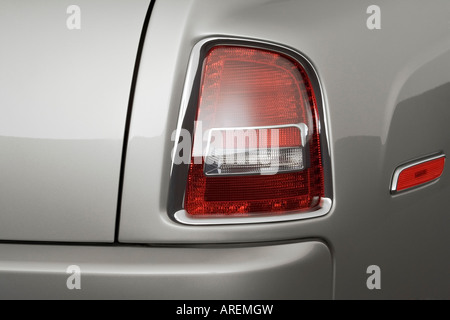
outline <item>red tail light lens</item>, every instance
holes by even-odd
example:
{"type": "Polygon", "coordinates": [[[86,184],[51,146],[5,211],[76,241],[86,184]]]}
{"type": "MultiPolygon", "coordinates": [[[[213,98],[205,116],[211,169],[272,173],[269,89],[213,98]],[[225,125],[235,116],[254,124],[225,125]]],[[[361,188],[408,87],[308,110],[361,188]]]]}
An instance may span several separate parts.
{"type": "Polygon", "coordinates": [[[442,175],[445,163],[445,155],[440,155],[417,162],[407,166],[400,167],[394,175],[394,178],[392,191],[394,192],[403,191],[432,181],[438,178],[442,175]]]}
{"type": "Polygon", "coordinates": [[[255,48],[236,46],[216,46],[209,50],[204,59],[194,138],[194,144],[185,195],[184,207],[188,214],[195,216],[227,215],[278,214],[301,210],[309,210],[318,206],[324,194],[324,173],[321,148],[319,113],[314,90],[307,73],[301,64],[287,55],[255,48]]]}

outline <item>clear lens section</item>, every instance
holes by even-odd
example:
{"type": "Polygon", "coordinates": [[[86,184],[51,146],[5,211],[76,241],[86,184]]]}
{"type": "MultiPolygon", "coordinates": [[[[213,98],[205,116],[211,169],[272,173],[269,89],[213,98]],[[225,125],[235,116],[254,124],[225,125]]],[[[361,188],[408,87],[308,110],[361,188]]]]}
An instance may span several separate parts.
{"type": "Polygon", "coordinates": [[[285,172],[299,171],[304,169],[303,154],[303,148],[299,147],[292,148],[276,148],[245,150],[237,150],[236,152],[228,150],[222,150],[214,149],[212,154],[207,156],[205,163],[204,173],[208,176],[226,175],[275,174],[285,172]]]}
{"type": "Polygon", "coordinates": [[[288,172],[300,171],[304,169],[304,147],[308,130],[306,124],[302,124],[278,127],[238,128],[216,129],[211,130],[209,136],[206,151],[204,170],[205,175],[210,176],[267,174],[266,175],[288,172]]]}

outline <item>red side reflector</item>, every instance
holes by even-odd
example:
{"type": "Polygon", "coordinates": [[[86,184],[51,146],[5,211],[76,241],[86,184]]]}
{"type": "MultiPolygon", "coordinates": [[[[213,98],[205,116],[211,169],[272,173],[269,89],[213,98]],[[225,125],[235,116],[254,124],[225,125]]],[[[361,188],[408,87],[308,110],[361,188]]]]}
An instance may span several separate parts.
{"type": "Polygon", "coordinates": [[[444,168],[445,160],[445,156],[440,156],[440,157],[426,161],[422,161],[419,163],[405,168],[398,174],[398,178],[395,191],[400,191],[415,187],[439,178],[442,174],[444,168]]]}
{"type": "MultiPolygon", "coordinates": [[[[310,79],[301,64],[288,56],[278,53],[260,49],[236,46],[218,46],[212,48],[205,57],[199,99],[191,163],[189,169],[184,208],[191,215],[249,215],[253,213],[270,213],[279,214],[284,212],[311,209],[317,207],[324,194],[324,179],[320,144],[319,123],[319,113],[310,79]],[[224,135],[232,128],[251,128],[258,137],[233,146],[237,155],[242,156],[245,161],[229,163],[224,158],[210,157],[210,160],[219,162],[213,167],[214,175],[208,175],[209,169],[204,159],[209,157],[205,148],[196,151],[195,146],[211,131],[224,135]],[[267,153],[260,150],[261,139],[258,135],[266,128],[278,129],[279,140],[276,144],[279,150],[267,153]],[[260,163],[275,159],[283,164],[284,171],[269,175],[261,174],[260,163]],[[302,141],[301,134],[307,134],[306,141],[302,141]],[[303,125],[306,130],[299,130],[303,125]],[[246,151],[239,150],[242,146],[246,151]],[[256,161],[255,154],[259,157],[256,161]]],[[[273,142],[268,137],[265,143],[270,148],[273,142]]],[[[223,147],[229,155],[231,149],[225,144],[223,147]]],[[[247,131],[238,134],[246,135],[247,131]]]]}

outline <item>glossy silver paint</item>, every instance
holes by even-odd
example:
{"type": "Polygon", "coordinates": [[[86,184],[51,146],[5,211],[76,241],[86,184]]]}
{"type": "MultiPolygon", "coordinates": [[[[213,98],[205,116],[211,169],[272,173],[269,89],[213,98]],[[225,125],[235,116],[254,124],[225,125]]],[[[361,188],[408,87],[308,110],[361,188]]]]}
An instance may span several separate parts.
{"type": "Polygon", "coordinates": [[[125,121],[132,77],[141,30],[149,0],[123,1],[96,1],[80,0],[75,3],[81,7],[81,30],[69,30],[66,25],[68,1],[48,0],[26,0],[22,1],[2,0],[0,6],[0,125],[0,240],[112,242],[114,238],[118,189],[125,121]]]}
{"type": "MultiPolygon", "coordinates": [[[[64,266],[87,263],[86,289],[76,293],[81,297],[116,297],[114,289],[121,288],[120,297],[203,298],[206,288],[211,298],[259,298],[262,291],[250,291],[252,285],[261,290],[261,279],[286,288],[297,297],[372,298],[450,298],[450,232],[450,175],[447,167],[438,182],[411,192],[391,196],[390,190],[394,169],[411,160],[450,150],[450,2],[446,0],[421,1],[417,0],[376,1],[381,8],[382,30],[366,29],[367,9],[374,1],[194,0],[156,0],[143,49],[132,114],[119,229],[120,244],[149,244],[163,247],[110,248],[0,244],[0,297],[72,297],[65,287],[64,266]],[[326,216],[308,220],[246,225],[184,225],[170,219],[167,210],[172,146],[171,135],[176,128],[190,53],[195,44],[204,39],[220,36],[260,40],[288,47],[303,54],[313,63],[322,84],[326,101],[334,196],[333,207],[326,216]],[[377,264],[381,270],[381,290],[368,290],[366,267],[377,264]],[[222,265],[231,266],[238,272],[217,278],[222,265]],[[321,239],[326,245],[313,241],[275,246],[279,241],[300,242],[306,239],[321,239]],[[318,246],[317,254],[307,255],[304,250],[318,246]],[[226,291],[219,291],[219,284],[226,285],[226,291]],[[331,258],[333,277],[329,276],[331,258]],[[225,253],[222,261],[218,251],[225,253]]],[[[1,140],[1,175],[9,177],[8,184],[0,183],[0,214],[0,239],[111,241],[113,234],[122,136],[134,62],[114,51],[105,52],[95,41],[77,42],[88,62],[97,52],[108,64],[107,69],[98,58],[90,66],[104,71],[108,76],[99,76],[96,91],[86,84],[96,73],[77,61],[69,50],[63,54],[72,58],[72,65],[45,58],[48,53],[63,50],[57,43],[43,42],[30,34],[48,35],[41,30],[56,19],[49,16],[40,29],[23,28],[0,10],[1,40],[28,36],[29,45],[35,52],[9,54],[0,64],[11,76],[0,73],[0,124],[1,140]],[[35,96],[47,100],[47,84],[67,90],[61,78],[79,90],[78,100],[89,104],[67,102],[63,91],[54,92],[60,104],[70,106],[67,113],[38,114],[30,94],[35,84],[40,89],[35,96]],[[50,138],[77,139],[83,142],[79,148],[66,141],[60,146],[45,143],[48,153],[39,145],[49,137],[36,134],[42,131],[56,133],[50,138]],[[30,67],[50,74],[44,81],[26,81],[30,67]],[[21,149],[4,153],[13,144],[8,135],[28,138],[21,149]],[[45,125],[39,128],[31,126],[24,115],[31,115],[45,125]],[[40,156],[39,162],[25,162],[29,149],[40,156]],[[5,107],[17,99],[25,99],[15,110],[5,107]],[[49,62],[49,70],[27,60],[49,62]],[[75,77],[71,79],[60,71],[67,67],[75,77]],[[91,149],[84,143],[89,137],[96,142],[91,149]],[[85,123],[87,110],[95,123],[85,123]],[[2,116],[14,113],[22,111],[7,121],[2,116]],[[109,124],[102,121],[106,116],[113,118],[109,124]],[[76,113],[81,104],[85,113],[76,113]],[[7,63],[17,64],[12,70],[7,63]],[[61,163],[70,163],[71,170],[61,163]],[[83,123],[89,130],[81,130],[83,123]]],[[[97,8],[112,2],[112,12],[95,18],[113,20],[126,30],[139,29],[148,3],[144,1],[95,1],[79,3],[97,8]]],[[[140,30],[134,35],[115,29],[113,24],[101,29],[101,34],[122,39],[120,43],[105,37],[105,44],[122,51],[136,50],[140,30]]],[[[11,1],[2,1],[0,7],[33,19],[37,13],[48,14],[48,10],[28,12],[11,1]]],[[[71,46],[69,40],[61,38],[62,43],[71,46]]],[[[15,49],[27,47],[21,41],[15,49]]]]}
{"type": "Polygon", "coordinates": [[[448,1],[377,1],[382,9],[382,30],[369,30],[366,26],[368,1],[191,1],[157,1],[150,22],[136,92],[131,125],[119,238],[121,242],[140,243],[239,243],[321,237],[331,244],[335,261],[335,298],[425,298],[450,296],[449,276],[450,254],[447,248],[448,241],[450,177],[446,168],[439,182],[416,192],[393,197],[390,193],[390,185],[395,168],[411,159],[449,149],[450,89],[450,10],[448,1]],[[300,52],[313,63],[321,81],[327,102],[335,202],[329,214],[319,218],[300,221],[234,226],[186,226],[173,221],[167,216],[166,202],[168,197],[172,141],[171,134],[175,130],[190,53],[194,45],[203,39],[216,36],[240,37],[278,43],[300,52]],[[374,263],[382,269],[382,290],[368,290],[366,268],[374,263]]]}
{"type": "Polygon", "coordinates": [[[0,263],[0,299],[31,299],[35,298],[48,299],[228,299],[332,299],[332,261],[329,250],[323,243],[316,241],[303,243],[267,244],[248,247],[159,248],[109,247],[82,247],[11,245],[0,245],[2,256],[0,263]],[[81,268],[81,290],[68,290],[66,286],[68,275],[66,271],[67,267],[74,264],[81,268]]]}

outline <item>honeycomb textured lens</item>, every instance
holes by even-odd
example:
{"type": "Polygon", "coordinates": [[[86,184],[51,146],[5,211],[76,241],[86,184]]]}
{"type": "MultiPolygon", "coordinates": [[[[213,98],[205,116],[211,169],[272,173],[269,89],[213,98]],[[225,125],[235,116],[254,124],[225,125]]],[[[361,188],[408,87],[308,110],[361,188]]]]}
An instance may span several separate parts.
{"type": "MultiPolygon", "coordinates": [[[[318,125],[318,112],[314,93],[305,69],[298,62],[286,55],[260,49],[236,46],[218,46],[211,49],[204,58],[197,113],[197,125],[194,132],[194,145],[203,145],[200,149],[193,148],[192,159],[189,170],[184,206],[189,215],[228,215],[281,214],[294,211],[311,209],[318,205],[324,193],[324,182],[318,125]],[[205,135],[212,130],[226,131],[232,128],[268,128],[279,128],[278,141],[247,138],[242,145],[238,143],[234,145],[235,159],[242,159],[230,162],[222,157],[210,158],[205,162],[208,143],[201,143],[205,135]],[[267,167],[267,163],[277,161],[282,169],[272,173],[267,167]],[[304,125],[308,132],[303,132],[294,127],[300,124],[304,125]],[[219,174],[207,175],[210,169],[216,170],[219,174]],[[216,168],[211,168],[210,164],[216,162],[216,168]],[[300,138],[305,133],[305,142],[300,138]],[[238,151],[243,147],[244,151],[238,151]]],[[[230,149],[225,147],[222,153],[229,153],[230,149]]]]}

